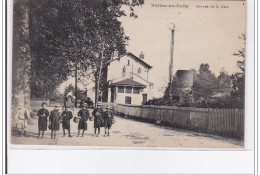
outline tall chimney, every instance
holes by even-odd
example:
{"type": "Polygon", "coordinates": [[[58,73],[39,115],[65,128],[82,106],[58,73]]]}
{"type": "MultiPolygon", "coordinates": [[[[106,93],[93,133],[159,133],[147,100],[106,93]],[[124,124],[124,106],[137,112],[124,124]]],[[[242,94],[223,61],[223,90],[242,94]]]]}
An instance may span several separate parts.
{"type": "Polygon", "coordinates": [[[142,50],[140,54],[139,53],[139,58],[142,59],[144,59],[144,54],[142,50]]]}
{"type": "Polygon", "coordinates": [[[113,55],[112,59],[115,59],[119,57],[119,52],[116,48],[113,53],[113,55]]]}

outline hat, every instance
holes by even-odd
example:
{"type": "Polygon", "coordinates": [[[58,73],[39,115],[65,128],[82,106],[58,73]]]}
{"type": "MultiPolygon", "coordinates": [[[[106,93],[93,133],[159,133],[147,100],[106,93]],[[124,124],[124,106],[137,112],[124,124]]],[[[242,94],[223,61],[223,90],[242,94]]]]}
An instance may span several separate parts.
{"type": "Polygon", "coordinates": [[[104,109],[110,109],[111,111],[111,107],[109,106],[108,106],[104,109]]]}
{"type": "Polygon", "coordinates": [[[41,106],[46,105],[48,104],[45,102],[44,101],[41,105],[41,106]]]}

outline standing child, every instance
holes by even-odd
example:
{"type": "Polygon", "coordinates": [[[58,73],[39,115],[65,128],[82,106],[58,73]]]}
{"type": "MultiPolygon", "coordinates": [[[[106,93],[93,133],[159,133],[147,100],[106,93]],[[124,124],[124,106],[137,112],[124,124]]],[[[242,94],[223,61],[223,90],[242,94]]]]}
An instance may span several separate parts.
{"type": "Polygon", "coordinates": [[[42,140],[44,137],[44,131],[48,130],[47,129],[47,119],[49,116],[49,111],[45,108],[47,107],[47,103],[45,102],[44,101],[41,105],[42,107],[43,108],[39,110],[37,114],[38,118],[39,116],[38,121],[38,138],[40,138],[40,133],[42,130],[42,140]]]}
{"type": "Polygon", "coordinates": [[[16,126],[18,130],[18,134],[20,138],[22,133],[25,137],[28,137],[27,133],[25,129],[28,125],[27,121],[28,119],[27,112],[23,110],[22,110],[21,106],[18,106],[18,110],[16,115],[15,118],[16,122],[16,126]]]}
{"type": "Polygon", "coordinates": [[[94,136],[97,136],[98,137],[100,133],[100,127],[102,127],[103,123],[103,110],[101,108],[101,104],[98,104],[97,106],[92,113],[92,114],[94,117],[94,136]],[[98,130],[98,134],[97,135],[96,130],[98,130]]]}
{"type": "Polygon", "coordinates": [[[77,137],[79,137],[80,133],[81,128],[83,130],[82,133],[82,138],[84,135],[85,130],[87,130],[87,121],[89,117],[89,111],[87,110],[87,106],[86,102],[83,106],[83,110],[82,108],[78,113],[79,114],[77,114],[80,119],[78,125],[78,133],[77,137]]]}
{"type": "Polygon", "coordinates": [[[51,131],[51,139],[55,139],[56,137],[56,133],[59,129],[61,116],[60,118],[60,112],[57,110],[59,110],[58,106],[55,106],[54,110],[52,111],[51,112],[49,122],[50,127],[51,131]]]}
{"type": "Polygon", "coordinates": [[[73,117],[72,112],[67,110],[67,108],[65,108],[65,109],[62,113],[61,115],[62,119],[63,137],[64,135],[65,137],[65,129],[69,130],[68,131],[69,138],[70,137],[72,137],[70,133],[70,121],[73,117]]]}
{"type": "Polygon", "coordinates": [[[105,108],[106,110],[104,113],[104,123],[105,135],[103,136],[110,136],[109,131],[112,125],[113,115],[113,113],[111,111],[111,107],[109,106],[105,108]]]}

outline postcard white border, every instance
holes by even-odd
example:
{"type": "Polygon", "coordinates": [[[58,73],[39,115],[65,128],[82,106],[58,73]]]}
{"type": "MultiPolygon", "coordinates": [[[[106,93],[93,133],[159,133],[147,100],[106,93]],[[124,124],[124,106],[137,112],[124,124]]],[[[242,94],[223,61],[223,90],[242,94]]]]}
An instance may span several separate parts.
{"type": "MultiPolygon", "coordinates": [[[[43,174],[50,173],[71,173],[75,174],[88,173],[128,173],[175,173],[196,174],[209,173],[220,174],[224,173],[241,174],[254,174],[254,116],[254,93],[253,89],[254,85],[254,7],[254,0],[247,0],[247,40],[246,93],[245,146],[245,150],[237,151],[211,151],[207,150],[199,151],[194,151],[193,149],[153,150],[148,149],[144,150],[133,149],[127,150],[123,149],[117,150],[33,150],[26,150],[10,149],[10,144],[8,148],[8,173],[20,174],[39,173],[43,174]],[[68,158],[65,160],[65,154],[68,158]]],[[[7,68],[8,74],[8,86],[7,91],[8,95],[7,104],[7,115],[10,116],[11,106],[11,58],[11,43],[10,37],[12,29],[10,17],[10,8],[13,1],[7,1],[8,5],[8,26],[7,30],[8,36],[8,64],[7,68]]],[[[8,144],[10,141],[10,126],[8,132],[8,144]]],[[[10,124],[10,119],[7,123],[10,124]]]]}

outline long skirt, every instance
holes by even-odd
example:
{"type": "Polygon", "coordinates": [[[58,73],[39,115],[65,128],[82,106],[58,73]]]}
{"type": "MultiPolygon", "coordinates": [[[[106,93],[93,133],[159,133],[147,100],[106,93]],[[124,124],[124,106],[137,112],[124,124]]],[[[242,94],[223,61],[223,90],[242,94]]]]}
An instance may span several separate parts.
{"type": "Polygon", "coordinates": [[[39,118],[38,121],[38,130],[42,131],[46,131],[47,129],[47,118],[45,117],[41,117],[43,118],[39,118]]]}
{"type": "Polygon", "coordinates": [[[84,129],[82,130],[87,130],[86,123],[86,119],[82,118],[80,118],[78,125],[78,130],[84,129]]]}
{"type": "Polygon", "coordinates": [[[95,116],[94,119],[94,128],[98,128],[103,126],[103,120],[102,116],[95,116]]]}
{"type": "Polygon", "coordinates": [[[70,121],[66,120],[62,122],[62,125],[63,129],[70,129],[70,121]]]}
{"type": "Polygon", "coordinates": [[[51,121],[50,128],[51,130],[55,130],[55,131],[59,130],[59,128],[60,124],[58,119],[54,119],[51,121]]]}

